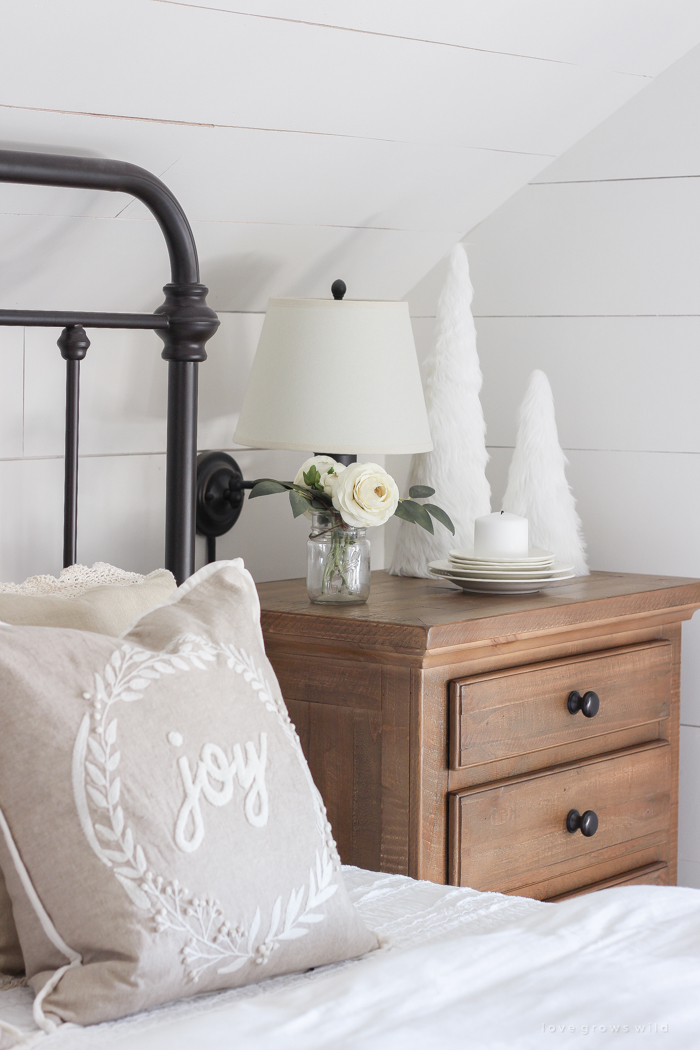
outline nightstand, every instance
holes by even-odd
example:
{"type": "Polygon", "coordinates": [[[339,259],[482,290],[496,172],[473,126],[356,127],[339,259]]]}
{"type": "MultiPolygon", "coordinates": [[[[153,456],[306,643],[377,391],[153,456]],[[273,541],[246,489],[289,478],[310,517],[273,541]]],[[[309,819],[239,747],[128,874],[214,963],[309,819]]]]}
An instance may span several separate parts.
{"type": "Polygon", "coordinates": [[[329,815],[343,861],[370,869],[551,900],[612,885],[635,883],[674,884],[676,877],[680,652],[681,625],[700,605],[700,580],[597,572],[532,595],[467,595],[446,582],[395,577],[375,571],[367,605],[325,606],[309,604],[303,579],[259,585],[266,648],[329,815]]]}

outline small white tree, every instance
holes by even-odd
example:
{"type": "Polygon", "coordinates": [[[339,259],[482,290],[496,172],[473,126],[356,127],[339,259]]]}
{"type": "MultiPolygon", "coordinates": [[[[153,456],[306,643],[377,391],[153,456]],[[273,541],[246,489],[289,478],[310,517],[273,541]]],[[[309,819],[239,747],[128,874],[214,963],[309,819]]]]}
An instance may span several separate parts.
{"type": "Polygon", "coordinates": [[[576,575],[588,574],[583,534],[573,495],[565,473],[568,462],[559,443],[551,386],[544,372],[537,370],[532,373],[527,391],[521,406],[516,444],[509,470],[507,490],[503,502],[503,510],[528,518],[531,546],[552,551],[558,560],[573,564],[576,575]]]}
{"type": "Polygon", "coordinates": [[[451,251],[447,277],[438,302],[435,340],[425,368],[426,405],[434,448],[431,452],[413,455],[408,485],[427,485],[435,489],[434,502],[448,512],[455,526],[455,537],[437,523],[434,536],[408,523],[401,523],[390,572],[397,575],[429,577],[428,562],[445,557],[451,548],[472,548],[474,519],[490,512],[490,488],[485,472],[488,456],[485,443],[486,430],[479,394],[483,381],[476,346],[476,334],[471,308],[473,294],[466,251],[461,243],[451,251]]]}

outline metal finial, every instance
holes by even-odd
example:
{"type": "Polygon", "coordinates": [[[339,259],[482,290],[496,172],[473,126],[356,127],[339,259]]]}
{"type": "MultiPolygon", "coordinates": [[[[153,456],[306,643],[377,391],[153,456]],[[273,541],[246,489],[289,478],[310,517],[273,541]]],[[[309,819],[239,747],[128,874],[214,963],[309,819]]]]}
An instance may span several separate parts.
{"type": "Polygon", "coordinates": [[[331,287],[331,291],[335,300],[342,300],[346,292],[347,287],[344,281],[340,279],[334,281],[331,287]]]}

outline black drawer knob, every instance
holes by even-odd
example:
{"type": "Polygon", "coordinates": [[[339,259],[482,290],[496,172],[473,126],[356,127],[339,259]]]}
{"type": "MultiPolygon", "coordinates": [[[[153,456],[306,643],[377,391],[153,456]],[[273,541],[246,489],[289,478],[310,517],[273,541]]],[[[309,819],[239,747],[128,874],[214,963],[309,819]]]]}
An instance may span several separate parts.
{"type": "Polygon", "coordinates": [[[574,834],[578,829],[586,837],[592,837],[598,829],[598,818],[596,813],[591,810],[586,811],[581,815],[577,809],[571,809],[567,815],[566,820],[566,827],[568,832],[574,834]]]}
{"type": "Polygon", "coordinates": [[[600,700],[598,694],[592,691],[587,691],[583,696],[577,691],[572,691],[569,695],[567,704],[568,709],[571,714],[576,714],[579,710],[588,718],[592,718],[598,713],[600,706],[600,700]]]}

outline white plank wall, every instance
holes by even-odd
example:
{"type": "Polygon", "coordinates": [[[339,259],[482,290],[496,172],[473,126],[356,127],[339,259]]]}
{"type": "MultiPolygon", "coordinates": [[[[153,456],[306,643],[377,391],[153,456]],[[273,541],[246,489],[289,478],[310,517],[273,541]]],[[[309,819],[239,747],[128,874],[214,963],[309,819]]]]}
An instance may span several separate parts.
{"type": "MultiPolygon", "coordinates": [[[[583,522],[593,568],[700,577],[700,416],[697,409],[700,378],[700,152],[697,129],[700,119],[700,50],[695,49],[536,178],[465,238],[475,289],[474,305],[484,377],[483,402],[488,427],[494,507],[500,506],[515,436],[517,411],[531,370],[541,367],[549,376],[554,392],[560,438],[570,462],[569,475],[583,522]]],[[[700,613],[683,630],[681,799],[679,882],[700,887],[700,613]]],[[[410,295],[418,341],[426,348],[432,335],[435,295],[442,273],[439,266],[410,295]]]]}
{"type": "MultiPolygon", "coordinates": [[[[228,447],[269,295],[327,295],[331,281],[342,275],[354,297],[400,298],[467,232],[700,39],[700,12],[691,0],[596,0],[584,7],[573,0],[434,0],[365,0],[345,6],[325,0],[252,0],[245,4],[152,0],[26,0],[3,7],[3,60],[0,66],[0,146],[120,158],[151,169],[172,187],[192,221],[210,301],[223,320],[201,374],[199,447],[228,447]]],[[[79,559],[89,562],[100,557],[143,572],[162,563],[165,369],[153,334],[96,332],[83,368],[79,559]]],[[[167,253],[156,225],[142,206],[121,195],[0,185],[0,307],[149,310],[158,305],[168,274],[167,253]]],[[[52,331],[0,331],[3,381],[0,385],[0,578],[20,580],[29,573],[60,570],[63,371],[52,331]]],[[[304,522],[292,522],[282,499],[250,504],[234,532],[219,543],[221,556],[243,555],[258,580],[300,575],[305,571],[304,522]]],[[[299,456],[251,450],[239,456],[247,475],[292,474],[299,456]]],[[[382,565],[383,541],[375,538],[375,564],[382,565]]]]}

